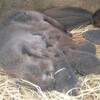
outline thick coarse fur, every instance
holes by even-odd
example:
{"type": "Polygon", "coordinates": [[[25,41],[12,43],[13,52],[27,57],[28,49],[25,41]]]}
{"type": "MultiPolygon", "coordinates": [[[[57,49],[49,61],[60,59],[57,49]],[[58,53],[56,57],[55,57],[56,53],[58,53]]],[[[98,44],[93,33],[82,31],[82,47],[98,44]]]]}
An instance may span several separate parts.
{"type": "MultiPolygon", "coordinates": [[[[77,88],[81,86],[81,85],[80,81],[78,81],[73,69],[71,67],[64,54],[62,51],[54,47],[49,47],[48,49],[49,53],[52,53],[53,54],[53,58],[51,59],[53,59],[56,73],[55,74],[55,80],[56,78],[55,83],[55,89],[61,92],[61,91],[66,92],[68,92],[65,90],[68,90],[72,88],[72,85],[76,85],[73,87],[77,87],[77,88]]],[[[72,95],[77,95],[78,92],[77,89],[76,90],[72,90],[72,95]]]]}
{"type": "Polygon", "coordinates": [[[79,48],[79,49],[77,50],[82,51],[94,54],[95,56],[96,54],[96,49],[95,45],[87,40],[82,41],[84,40],[81,41],[77,43],[77,44],[79,48]]]}
{"type": "MultiPolygon", "coordinates": [[[[64,34],[63,28],[61,31],[60,27],[58,30],[55,26],[60,25],[58,22],[51,18],[49,18],[43,14],[36,11],[17,10],[16,11],[8,12],[11,14],[4,15],[6,16],[2,18],[6,20],[1,20],[0,27],[0,63],[5,70],[10,76],[15,77],[22,78],[32,82],[38,85],[43,89],[41,90],[50,90],[55,89],[59,91],[65,92],[72,88],[74,88],[78,87],[79,80],[77,78],[70,65],[67,61],[63,54],[64,53],[59,53],[60,57],[58,55],[58,58],[54,56],[55,52],[57,48],[52,46],[52,43],[52,42],[48,40],[48,37],[49,33],[57,32],[58,34],[62,34],[62,38],[64,34]],[[60,73],[62,74],[54,74],[59,70],[63,68],[65,68],[66,72],[67,71],[69,72],[67,74],[63,74],[66,73],[62,71],[60,73]],[[52,47],[54,50],[51,52],[48,48],[52,47]],[[70,83],[72,80],[72,84],[70,86],[70,83]],[[51,47],[49,43],[49,41],[51,43],[51,47]],[[60,85],[60,82],[64,83],[60,85]],[[69,78],[66,77],[70,77],[70,82],[69,80],[69,79],[69,78]],[[53,25],[54,22],[54,27],[53,25]],[[61,62],[63,61],[64,63],[61,62]],[[61,66],[58,65],[60,64],[61,66]]],[[[68,40],[71,41],[70,37],[68,35],[68,40]]],[[[56,39],[54,44],[57,45],[56,42],[57,42],[56,39]]],[[[58,37],[54,37],[58,39],[59,39],[59,35],[58,37]]],[[[52,38],[53,36],[53,34],[51,34],[52,38]]],[[[75,90],[74,93],[75,94],[76,94],[75,90]]]]}
{"type": "MultiPolygon", "coordinates": [[[[100,73],[100,72],[99,68],[100,64],[99,60],[94,55],[90,53],[86,53],[86,52],[90,52],[86,49],[88,51],[82,52],[78,45],[79,44],[74,43],[74,42],[71,37],[63,31],[63,28],[61,24],[52,18],[41,13],[36,11],[20,10],[15,10],[17,11],[8,12],[10,13],[4,16],[6,17],[1,18],[0,27],[0,63],[5,70],[10,76],[15,77],[22,78],[32,82],[40,86],[43,90],[47,90],[48,89],[50,90],[55,89],[62,92],[65,92],[72,88],[76,88],[80,86],[80,82],[76,76],[73,70],[77,70],[80,72],[82,71],[87,74],[94,73],[100,73]],[[89,66],[94,63],[96,65],[94,66],[89,66]],[[63,51],[63,49],[64,47],[68,48],[63,51]],[[89,59],[89,63],[88,65],[88,61],[89,59]],[[76,65],[78,66],[73,66],[76,65]]],[[[77,95],[77,91],[73,91],[73,95],[77,95]]],[[[87,48],[88,47],[86,45],[85,48],[87,48]]]]}
{"type": "Polygon", "coordinates": [[[94,55],[90,53],[82,51],[73,50],[69,48],[65,47],[62,47],[61,49],[64,54],[65,54],[66,58],[73,69],[79,73],[79,74],[83,75],[92,74],[90,73],[100,74],[100,60],[94,55]]]}
{"type": "Polygon", "coordinates": [[[97,27],[100,27],[100,9],[93,13],[95,14],[93,14],[90,12],[86,10],[79,7],[68,7],[66,8],[52,8],[45,11],[44,12],[45,14],[50,16],[52,17],[62,24],[66,29],[67,30],[71,30],[76,28],[85,26],[91,24],[92,24],[97,27]]]}
{"type": "Polygon", "coordinates": [[[52,8],[45,11],[44,12],[45,14],[51,16],[52,17],[62,24],[66,29],[67,30],[72,30],[72,29],[80,27],[85,26],[92,23],[92,13],[84,9],[77,7],[70,7],[66,8],[52,8]]]}

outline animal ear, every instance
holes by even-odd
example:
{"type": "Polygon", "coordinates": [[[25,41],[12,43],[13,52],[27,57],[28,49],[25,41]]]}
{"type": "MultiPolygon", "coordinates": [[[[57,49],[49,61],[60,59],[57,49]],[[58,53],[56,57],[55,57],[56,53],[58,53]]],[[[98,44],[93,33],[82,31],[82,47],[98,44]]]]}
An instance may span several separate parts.
{"type": "Polygon", "coordinates": [[[75,28],[81,27],[89,24],[92,23],[92,13],[84,9],[77,7],[69,7],[67,8],[59,8],[61,9],[57,8],[53,8],[45,10],[44,13],[49,16],[50,16],[55,19],[60,23],[67,29],[65,30],[71,30],[75,28]]]}
{"type": "Polygon", "coordinates": [[[100,30],[89,30],[83,33],[83,37],[84,37],[88,40],[96,44],[99,44],[100,46],[100,30]]]}

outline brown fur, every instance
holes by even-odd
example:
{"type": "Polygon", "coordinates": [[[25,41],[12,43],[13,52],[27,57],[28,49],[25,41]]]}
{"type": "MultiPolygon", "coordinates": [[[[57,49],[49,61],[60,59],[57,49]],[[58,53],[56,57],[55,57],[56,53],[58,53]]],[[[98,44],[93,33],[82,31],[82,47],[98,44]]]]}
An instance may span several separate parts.
{"type": "Polygon", "coordinates": [[[65,47],[61,48],[61,49],[65,55],[66,57],[66,58],[70,64],[72,68],[81,74],[85,75],[93,73],[98,74],[100,74],[100,60],[94,55],[93,54],[81,51],[73,50],[69,48],[65,47]]]}
{"type": "Polygon", "coordinates": [[[50,16],[55,19],[60,23],[62,24],[66,31],[67,30],[72,30],[76,28],[84,27],[84,26],[92,24],[93,25],[96,27],[100,27],[100,8],[93,13],[88,11],[88,10],[80,8],[81,7],[67,7],[65,8],[53,8],[45,10],[44,13],[49,16],[50,16]]]}
{"type": "MultiPolygon", "coordinates": [[[[0,29],[1,27],[0,36],[0,46],[1,44],[0,53],[0,63],[3,64],[3,67],[10,76],[21,78],[25,79],[34,83],[38,85],[44,90],[50,89],[48,90],[56,89],[56,90],[64,92],[64,91],[68,91],[70,88],[77,87],[77,83],[79,83],[79,81],[72,70],[71,67],[64,56],[63,53],[61,53],[59,59],[54,56],[54,52],[56,51],[57,52],[57,41],[58,43],[60,42],[56,40],[59,39],[59,35],[62,37],[61,42],[62,42],[61,45],[65,44],[63,40],[62,40],[64,37],[65,36],[65,40],[67,37],[69,41],[72,41],[71,38],[64,35],[64,31],[53,26],[56,26],[61,24],[54,25],[50,23],[49,22],[49,21],[55,23],[57,22],[53,19],[51,18],[47,19],[49,18],[43,14],[40,13],[35,11],[34,12],[21,10],[18,10],[15,12],[10,13],[8,17],[6,15],[6,18],[2,18],[6,20],[1,21],[1,24],[0,29]],[[68,74],[65,75],[63,71],[59,74],[55,75],[54,73],[60,69],[65,67],[66,71],[69,70],[68,74]],[[70,85],[68,79],[69,76],[73,77],[72,78],[73,84],[70,85]],[[49,48],[51,47],[55,50],[51,52],[49,52],[48,48],[49,48]],[[52,41],[50,40],[49,42],[48,36],[51,37],[52,41]],[[61,87],[59,87],[60,85],[60,81],[62,82],[61,87]],[[53,36],[54,33],[58,35],[53,36]],[[51,78],[51,73],[54,76],[52,77],[51,78]],[[64,60],[64,63],[61,62],[64,60]],[[56,43],[52,43],[53,41],[56,43]],[[46,21],[44,20],[45,18],[46,20],[46,21]],[[54,46],[53,44],[54,44],[56,45],[54,46]],[[69,86],[66,85],[69,84],[69,86]],[[61,66],[58,65],[60,64],[61,66]],[[55,77],[55,81],[54,79],[55,77]]],[[[74,43],[72,42],[72,43],[74,47],[74,43]]],[[[67,40],[66,43],[65,43],[67,46],[67,40]]],[[[68,43],[69,46],[71,44],[69,43],[68,43]]],[[[59,52],[57,53],[58,55],[59,53],[59,52]]]]}
{"type": "MultiPolygon", "coordinates": [[[[40,86],[43,90],[47,90],[48,89],[50,90],[55,89],[59,91],[65,92],[72,88],[74,88],[79,87],[80,82],[77,78],[73,70],[86,71],[87,74],[94,72],[95,73],[99,73],[97,69],[99,69],[99,62],[97,58],[91,54],[80,51],[78,51],[80,47],[76,44],[74,42],[69,36],[70,35],[65,35],[65,33],[63,30],[57,28],[60,24],[57,24],[55,20],[51,18],[50,17],[50,21],[47,16],[43,14],[36,11],[17,10],[16,12],[11,12],[9,16],[7,15],[1,19],[0,26],[0,63],[3,64],[3,68],[5,69],[7,73],[13,77],[16,77],[25,79],[30,81],[40,86]],[[59,72],[58,74],[54,74],[59,70],[62,69],[63,68],[66,70],[59,72]],[[88,66],[92,63],[96,63],[96,68],[93,66],[88,66]],[[68,49],[63,50],[64,47],[67,47],[68,49]],[[89,64],[88,63],[88,56],[90,59],[89,64]],[[66,55],[65,52],[69,54],[66,55]],[[73,66],[75,65],[73,64],[77,65],[79,66],[73,66]],[[81,66],[81,65],[81,64],[85,66],[81,66]],[[1,20],[4,19],[6,20],[1,20]]],[[[77,91],[73,91],[73,95],[74,95],[78,92],[77,91]]]]}

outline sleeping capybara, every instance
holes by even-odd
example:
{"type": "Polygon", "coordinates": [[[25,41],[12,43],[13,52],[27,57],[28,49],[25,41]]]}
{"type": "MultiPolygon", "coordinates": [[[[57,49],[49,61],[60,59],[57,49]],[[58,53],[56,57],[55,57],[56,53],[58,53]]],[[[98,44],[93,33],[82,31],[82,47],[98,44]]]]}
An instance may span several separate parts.
{"type": "Polygon", "coordinates": [[[55,89],[59,91],[68,92],[65,90],[68,90],[74,87],[76,87],[76,90],[72,90],[72,94],[70,95],[77,95],[78,92],[77,87],[78,89],[81,85],[81,83],[82,82],[78,81],[73,69],[71,67],[64,54],[62,51],[54,47],[49,47],[48,50],[50,54],[51,52],[53,59],[52,57],[54,64],[56,73],[55,74],[55,89]]]}
{"type": "Polygon", "coordinates": [[[45,10],[44,13],[49,16],[50,16],[55,19],[60,23],[63,25],[66,30],[70,30],[80,27],[85,26],[91,24],[92,24],[96,27],[100,27],[100,9],[97,10],[93,13],[90,12],[86,10],[79,7],[67,7],[65,8],[53,8],[45,10]]]}
{"type": "Polygon", "coordinates": [[[96,53],[96,48],[94,44],[86,40],[78,42],[79,43],[75,43],[72,39],[72,37],[71,39],[68,35],[64,36],[66,35],[61,32],[59,32],[59,30],[52,28],[54,29],[47,30],[46,33],[45,31],[43,35],[44,35],[46,43],[47,41],[47,46],[53,46],[58,48],[61,47],[59,48],[63,47],[67,47],[66,46],[72,49],[73,50],[83,51],[86,52],[91,53],[95,55],[96,53]]]}
{"type": "Polygon", "coordinates": [[[72,30],[79,27],[85,26],[92,23],[92,13],[86,10],[79,7],[67,7],[65,8],[53,8],[45,10],[44,13],[49,16],[50,16],[55,19],[60,23],[63,25],[66,30],[72,30]]]}
{"type": "MultiPolygon", "coordinates": [[[[17,10],[15,11],[10,12],[6,15],[5,13],[5,17],[1,18],[0,23],[0,63],[5,70],[10,76],[15,77],[22,78],[32,82],[38,85],[44,90],[50,90],[55,89],[61,92],[65,92],[69,90],[69,89],[76,88],[80,86],[80,82],[77,78],[74,72],[74,70],[83,71],[87,71],[84,73],[88,74],[93,73],[99,73],[98,66],[99,66],[99,62],[97,58],[93,55],[85,52],[79,51],[79,46],[71,39],[67,33],[66,35],[63,29],[61,24],[61,26],[60,27],[60,23],[53,19],[41,13],[36,11],[21,10],[17,10]],[[93,66],[90,67],[88,63],[87,65],[89,59],[87,58],[91,58],[89,62],[92,64],[95,63],[97,67],[93,66]],[[65,52],[61,49],[65,47],[67,47],[67,49],[65,49],[65,52]],[[73,63],[78,65],[74,67],[73,63]],[[73,59],[69,59],[71,55],[73,59]],[[68,54],[67,56],[65,53],[66,51],[68,54]],[[85,66],[81,66],[81,64],[83,65],[85,66]]],[[[75,95],[78,94],[76,90],[71,94],[75,95]]]]}
{"type": "Polygon", "coordinates": [[[84,75],[91,74],[92,73],[96,74],[100,74],[100,61],[94,54],[82,51],[74,50],[71,49],[66,47],[63,47],[59,49],[64,53],[64,54],[67,60],[73,69],[79,73],[79,74],[84,75]]]}
{"type": "MultiPolygon", "coordinates": [[[[49,33],[49,30],[57,30],[57,31],[59,34],[63,34],[62,37],[64,37],[64,35],[67,39],[67,36],[65,36],[64,33],[63,29],[58,28],[54,25],[48,22],[49,19],[51,23],[51,21],[55,23],[57,21],[53,20],[55,19],[49,18],[43,14],[36,11],[21,10],[17,10],[14,12],[10,12],[4,17],[3,15],[3,21],[1,17],[0,26],[0,63],[5,70],[10,76],[15,77],[22,78],[32,82],[38,85],[43,89],[41,90],[50,90],[55,89],[61,92],[65,92],[72,88],[76,88],[80,85],[76,85],[80,83],[75,74],[73,70],[68,62],[64,56],[64,55],[56,46],[50,46],[46,36],[46,34],[51,35],[47,33],[49,33]],[[56,72],[64,67],[66,70],[66,71],[62,71],[56,74],[56,72]],[[54,54],[55,52],[59,52],[57,53],[61,56],[55,57],[54,54]],[[51,47],[55,50],[52,51],[50,51],[49,47],[51,47]],[[59,50],[57,51],[56,50],[57,48],[59,50]],[[46,20],[46,21],[44,20],[45,18],[46,20]]],[[[69,40],[68,42],[70,43],[72,41],[68,35],[69,40]]],[[[73,95],[75,95],[77,91],[72,91],[74,92],[73,95]]],[[[58,26],[61,24],[57,24],[58,26]]],[[[63,45],[64,41],[63,43],[60,43],[63,45]]],[[[55,44],[57,43],[52,43],[55,44]]]]}

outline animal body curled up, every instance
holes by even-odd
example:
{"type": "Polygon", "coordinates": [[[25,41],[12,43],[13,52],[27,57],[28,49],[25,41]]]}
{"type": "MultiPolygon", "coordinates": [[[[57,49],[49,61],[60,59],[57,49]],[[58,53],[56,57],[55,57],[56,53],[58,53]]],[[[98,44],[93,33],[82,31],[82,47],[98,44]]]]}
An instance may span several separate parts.
{"type": "MultiPolygon", "coordinates": [[[[96,73],[100,73],[100,70],[91,70],[95,68],[92,66],[88,68],[86,67],[91,63],[96,63],[95,69],[99,69],[100,67],[100,63],[98,59],[91,53],[87,53],[88,51],[89,50],[85,51],[79,48],[78,44],[76,44],[68,34],[65,34],[63,27],[60,23],[50,17],[43,14],[37,11],[21,10],[16,10],[9,12],[2,17],[1,16],[0,25],[0,63],[4,69],[10,76],[15,77],[22,78],[26,80],[30,81],[38,85],[43,89],[41,90],[51,90],[55,89],[61,92],[67,92],[69,89],[76,88],[80,87],[80,82],[74,72],[74,70],[76,70],[81,66],[81,69],[78,70],[80,73],[82,68],[83,73],[90,74],[91,72],[96,73]],[[89,63],[87,65],[86,60],[90,59],[89,63]],[[58,73],[56,72],[63,68],[65,70],[62,70],[58,73]],[[73,58],[71,58],[70,56],[71,54],[73,58]],[[78,66],[73,66],[74,64],[78,66]],[[81,58],[84,56],[84,59],[81,58]],[[74,58],[77,58],[76,61],[74,58]],[[84,64],[84,69],[83,67],[84,64]],[[85,70],[88,69],[87,71],[85,70]]],[[[77,90],[73,91],[72,90],[73,95],[77,94],[77,90]]]]}

